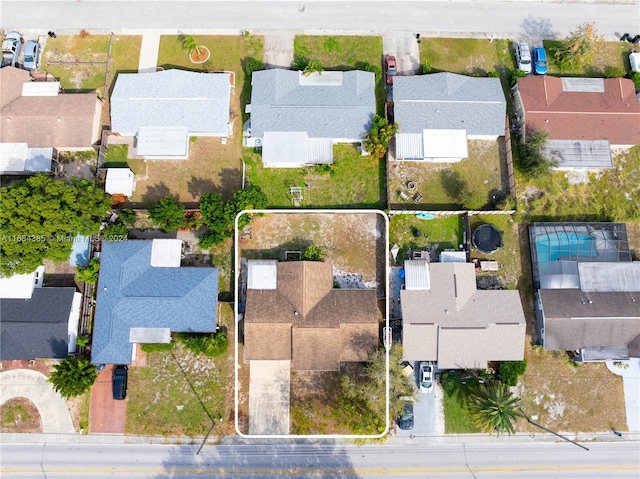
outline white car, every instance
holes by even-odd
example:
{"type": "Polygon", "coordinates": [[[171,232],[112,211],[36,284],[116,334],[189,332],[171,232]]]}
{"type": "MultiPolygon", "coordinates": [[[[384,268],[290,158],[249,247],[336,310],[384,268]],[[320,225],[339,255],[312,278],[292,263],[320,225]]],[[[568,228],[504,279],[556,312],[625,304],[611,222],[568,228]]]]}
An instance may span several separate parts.
{"type": "Polygon", "coordinates": [[[520,70],[529,74],[532,70],[532,59],[531,52],[527,44],[517,44],[515,47],[515,55],[517,67],[520,70]]]}
{"type": "Polygon", "coordinates": [[[433,367],[431,363],[427,362],[421,362],[419,366],[418,383],[420,392],[425,393],[430,393],[433,389],[433,367]]]}

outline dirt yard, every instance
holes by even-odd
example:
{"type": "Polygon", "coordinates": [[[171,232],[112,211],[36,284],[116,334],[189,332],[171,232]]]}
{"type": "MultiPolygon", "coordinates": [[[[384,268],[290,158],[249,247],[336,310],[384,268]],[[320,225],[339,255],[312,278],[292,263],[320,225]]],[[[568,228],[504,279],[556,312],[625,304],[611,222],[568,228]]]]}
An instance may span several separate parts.
{"type": "Polygon", "coordinates": [[[7,401],[0,407],[0,412],[1,432],[6,433],[42,433],[42,422],[38,410],[32,402],[25,398],[15,398],[7,401]]]}
{"type": "Polygon", "coordinates": [[[308,213],[272,213],[259,217],[254,217],[251,224],[251,236],[244,235],[239,241],[240,256],[250,259],[264,258],[283,259],[285,251],[300,251],[312,244],[321,247],[325,261],[333,262],[336,279],[344,283],[344,287],[377,287],[379,297],[384,295],[386,232],[384,220],[378,213],[341,213],[331,214],[310,212],[308,213]]]}

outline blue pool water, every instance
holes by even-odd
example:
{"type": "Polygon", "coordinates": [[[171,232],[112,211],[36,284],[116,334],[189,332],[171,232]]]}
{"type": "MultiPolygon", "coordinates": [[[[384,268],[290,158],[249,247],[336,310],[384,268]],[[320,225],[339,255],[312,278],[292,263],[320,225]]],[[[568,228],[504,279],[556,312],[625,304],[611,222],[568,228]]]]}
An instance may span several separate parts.
{"type": "Polygon", "coordinates": [[[537,256],[539,262],[551,261],[555,261],[559,259],[576,260],[578,256],[585,257],[594,257],[598,256],[595,244],[595,238],[587,234],[565,233],[558,233],[551,235],[541,235],[536,237],[537,256]]]}

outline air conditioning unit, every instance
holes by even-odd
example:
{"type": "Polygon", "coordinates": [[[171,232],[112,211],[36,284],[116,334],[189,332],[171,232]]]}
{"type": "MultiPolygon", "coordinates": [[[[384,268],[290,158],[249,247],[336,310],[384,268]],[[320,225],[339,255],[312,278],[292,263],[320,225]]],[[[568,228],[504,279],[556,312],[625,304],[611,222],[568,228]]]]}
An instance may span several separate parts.
{"type": "Polygon", "coordinates": [[[256,146],[260,146],[262,142],[262,140],[258,138],[259,139],[255,139],[255,144],[256,146]]]}

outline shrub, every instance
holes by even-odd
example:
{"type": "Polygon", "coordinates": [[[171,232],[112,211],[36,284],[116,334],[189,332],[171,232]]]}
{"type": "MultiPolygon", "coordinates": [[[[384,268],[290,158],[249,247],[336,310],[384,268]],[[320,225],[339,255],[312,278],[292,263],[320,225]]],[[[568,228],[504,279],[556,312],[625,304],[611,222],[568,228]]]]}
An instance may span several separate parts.
{"type": "Polygon", "coordinates": [[[382,69],[380,66],[367,63],[364,66],[364,70],[368,72],[374,73],[375,78],[375,82],[376,84],[380,82],[382,78],[382,69]]]}
{"type": "Polygon", "coordinates": [[[545,145],[549,134],[540,130],[531,133],[524,144],[520,144],[518,149],[520,160],[519,165],[523,172],[531,177],[540,177],[549,174],[551,169],[556,163],[546,157],[543,151],[545,145]]]}
{"type": "Polygon", "coordinates": [[[135,224],[137,216],[136,212],[131,209],[125,209],[118,212],[118,220],[129,228],[133,228],[135,224]]]}
{"type": "Polygon", "coordinates": [[[384,118],[379,115],[375,115],[372,122],[369,133],[365,135],[364,149],[376,159],[383,159],[387,152],[389,141],[393,135],[397,132],[398,126],[397,124],[391,124],[384,118]]]}
{"type": "Polygon", "coordinates": [[[525,373],[527,365],[526,359],[521,361],[501,361],[499,369],[499,378],[500,382],[509,386],[517,386],[519,376],[525,373]]]}
{"type": "Polygon", "coordinates": [[[516,85],[519,78],[523,78],[526,76],[526,72],[517,69],[515,70],[511,70],[509,74],[509,83],[510,87],[514,87],[516,85]]]}
{"type": "Polygon", "coordinates": [[[184,333],[177,333],[176,338],[183,344],[185,348],[196,354],[202,354],[208,357],[216,357],[226,352],[228,345],[228,340],[225,331],[221,329],[217,332],[210,334],[184,333]]]}
{"type": "Polygon", "coordinates": [[[629,75],[630,78],[633,82],[636,88],[640,88],[640,72],[631,72],[629,75]]]}
{"type": "Polygon", "coordinates": [[[81,395],[91,388],[97,377],[97,372],[95,366],[91,364],[89,360],[85,358],[68,357],[59,364],[55,366],[48,380],[56,391],[65,398],[75,397],[81,395]]]}
{"type": "Polygon", "coordinates": [[[433,69],[431,64],[428,60],[424,60],[426,61],[420,66],[420,73],[423,74],[427,74],[431,73],[433,69]]]}
{"type": "Polygon", "coordinates": [[[309,76],[313,73],[320,73],[324,71],[324,69],[318,60],[313,59],[308,61],[306,66],[303,70],[303,75],[305,76],[309,76]]]}
{"type": "Polygon", "coordinates": [[[256,71],[264,69],[264,63],[261,61],[254,58],[248,58],[245,63],[244,70],[245,70],[245,74],[249,77],[251,77],[253,72],[256,71]]]}
{"type": "Polygon", "coordinates": [[[618,68],[609,66],[610,67],[605,68],[604,73],[605,78],[621,78],[625,75],[624,71],[618,68]]]}
{"type": "Polygon", "coordinates": [[[309,245],[302,253],[302,259],[308,261],[320,261],[323,259],[323,255],[322,251],[320,247],[315,245],[309,245]]]}
{"type": "Polygon", "coordinates": [[[151,207],[149,211],[149,218],[161,228],[164,232],[174,231],[183,226],[185,222],[184,213],[185,205],[174,199],[171,195],[167,195],[151,207]]]}
{"type": "Polygon", "coordinates": [[[76,275],[76,279],[81,282],[89,284],[95,284],[98,280],[99,270],[100,266],[100,262],[98,258],[92,258],[86,267],[78,267],[76,275]]]}
{"type": "Polygon", "coordinates": [[[110,225],[102,231],[102,236],[108,241],[116,241],[125,240],[128,236],[128,228],[122,223],[118,221],[118,222],[110,225]]]}
{"type": "Polygon", "coordinates": [[[333,168],[331,164],[317,164],[313,166],[313,169],[316,174],[331,174],[333,170],[333,168]]]}
{"type": "Polygon", "coordinates": [[[500,73],[499,72],[495,70],[492,70],[487,73],[487,77],[494,78],[498,78],[500,77],[500,73]]]}

